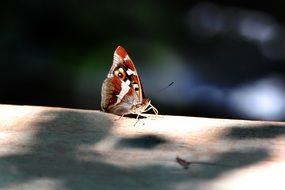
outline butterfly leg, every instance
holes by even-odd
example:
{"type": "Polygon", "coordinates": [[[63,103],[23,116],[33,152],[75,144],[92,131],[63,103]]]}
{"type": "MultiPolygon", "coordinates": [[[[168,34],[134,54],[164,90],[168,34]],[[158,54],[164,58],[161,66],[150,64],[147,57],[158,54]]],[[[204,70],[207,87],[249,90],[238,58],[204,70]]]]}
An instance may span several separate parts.
{"type": "Polygon", "coordinates": [[[154,111],[155,115],[158,115],[158,110],[151,104],[149,104],[149,107],[145,110],[143,111],[146,112],[152,109],[154,111]]]}
{"type": "Polygon", "coordinates": [[[158,110],[151,104],[147,105],[149,106],[143,111],[146,112],[150,110],[153,110],[154,114],[155,112],[155,117],[157,120],[158,116],[158,110]]]}
{"type": "Polygon", "coordinates": [[[115,119],[115,121],[119,120],[123,117],[124,117],[125,114],[121,114],[123,115],[119,116],[119,118],[115,119]]]}
{"type": "MultiPolygon", "coordinates": [[[[135,122],[134,126],[138,123],[140,119],[139,118],[141,114],[137,114],[136,120],[136,124],[135,122]]],[[[143,124],[144,124],[144,123],[143,122],[143,124]]]]}

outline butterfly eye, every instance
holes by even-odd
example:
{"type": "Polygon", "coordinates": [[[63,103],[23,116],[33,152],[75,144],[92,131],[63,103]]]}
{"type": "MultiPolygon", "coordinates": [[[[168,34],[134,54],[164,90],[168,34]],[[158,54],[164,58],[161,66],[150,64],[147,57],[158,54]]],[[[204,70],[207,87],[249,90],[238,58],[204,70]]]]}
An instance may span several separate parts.
{"type": "Polygon", "coordinates": [[[122,79],[123,81],[126,77],[126,74],[122,68],[120,68],[114,71],[114,75],[122,79]]]}

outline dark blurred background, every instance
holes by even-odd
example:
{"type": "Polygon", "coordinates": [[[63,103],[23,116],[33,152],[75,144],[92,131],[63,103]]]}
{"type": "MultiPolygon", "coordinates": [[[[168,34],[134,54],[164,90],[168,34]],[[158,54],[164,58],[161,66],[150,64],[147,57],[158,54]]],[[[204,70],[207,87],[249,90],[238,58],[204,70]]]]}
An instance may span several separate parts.
{"type": "Polygon", "coordinates": [[[106,0],[102,2],[96,1],[55,0],[41,1],[36,0],[12,1],[1,2],[0,10],[1,18],[0,44],[1,49],[0,104],[38,105],[88,109],[100,109],[101,85],[111,67],[114,49],[119,45],[125,47],[136,66],[143,82],[146,96],[150,98],[161,114],[185,115],[194,116],[230,118],[276,120],[285,121],[285,69],[284,65],[285,55],[285,12],[279,1],[229,1],[155,1],[151,0],[139,1],[124,1],[106,0]],[[171,86],[163,88],[173,82],[171,86]]]}

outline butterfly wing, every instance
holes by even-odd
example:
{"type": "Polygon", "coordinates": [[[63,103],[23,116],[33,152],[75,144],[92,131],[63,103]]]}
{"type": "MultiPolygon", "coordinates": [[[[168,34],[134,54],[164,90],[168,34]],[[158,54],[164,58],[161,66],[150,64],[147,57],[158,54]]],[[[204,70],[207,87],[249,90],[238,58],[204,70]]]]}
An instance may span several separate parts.
{"type": "Polygon", "coordinates": [[[137,73],[137,71],[132,61],[123,47],[118,46],[114,53],[114,57],[112,66],[108,74],[107,79],[103,82],[102,89],[102,95],[101,106],[103,111],[110,112],[120,115],[126,114],[128,113],[132,113],[132,107],[135,105],[141,105],[144,99],[144,95],[140,79],[137,73]]]}
{"type": "Polygon", "coordinates": [[[124,79],[124,80],[128,85],[129,83],[130,88],[133,88],[138,95],[140,101],[142,101],[144,97],[143,87],[142,86],[141,81],[138,75],[137,71],[133,62],[130,58],[128,54],[124,48],[120,46],[118,46],[114,53],[113,64],[109,72],[108,77],[112,76],[112,73],[114,76],[114,71],[116,71],[116,68],[122,68],[125,72],[126,76],[124,79]]]}

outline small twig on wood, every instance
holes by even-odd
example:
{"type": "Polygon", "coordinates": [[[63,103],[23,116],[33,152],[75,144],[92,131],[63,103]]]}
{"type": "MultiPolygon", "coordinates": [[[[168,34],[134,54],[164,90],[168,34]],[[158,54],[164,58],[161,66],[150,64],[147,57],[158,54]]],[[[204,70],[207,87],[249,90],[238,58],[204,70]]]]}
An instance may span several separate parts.
{"type": "Polygon", "coordinates": [[[185,169],[188,169],[190,164],[191,163],[187,161],[181,158],[180,159],[177,155],[176,160],[176,162],[180,165],[185,169]]]}

